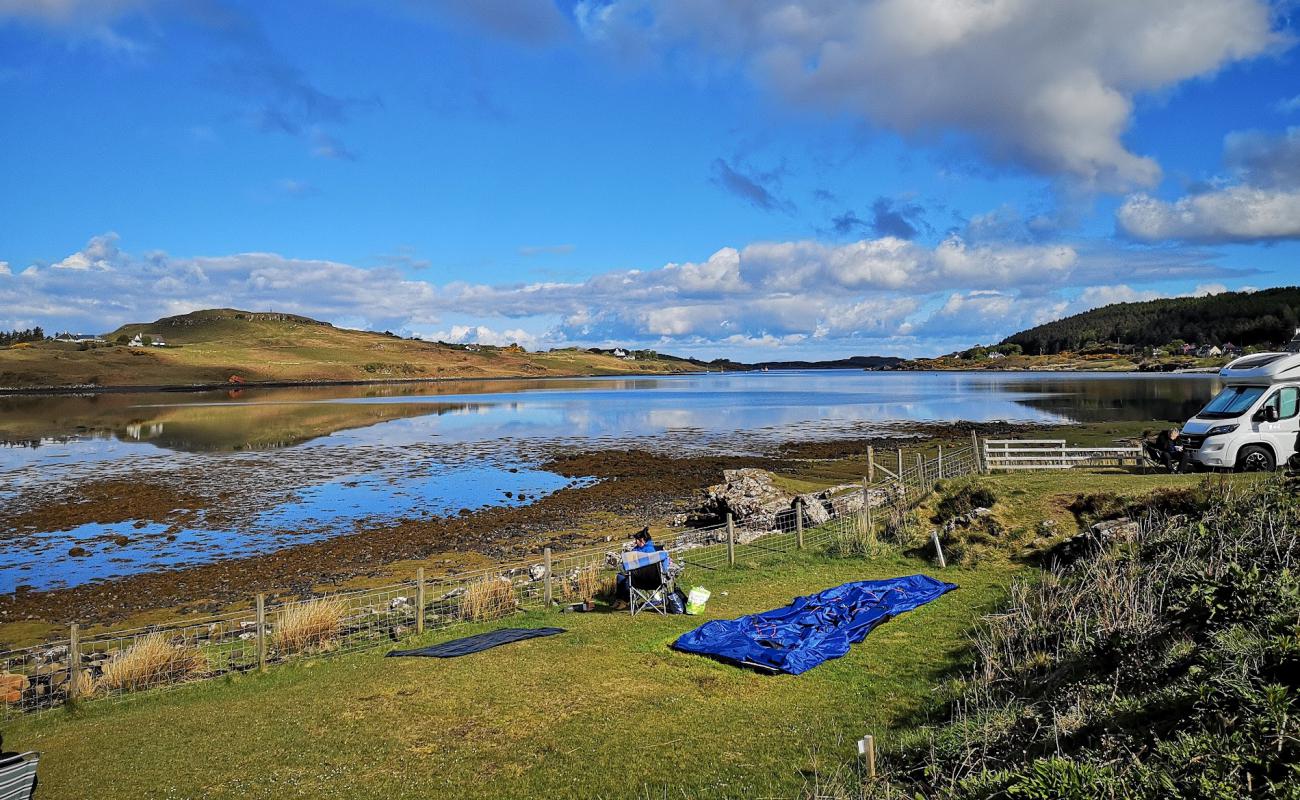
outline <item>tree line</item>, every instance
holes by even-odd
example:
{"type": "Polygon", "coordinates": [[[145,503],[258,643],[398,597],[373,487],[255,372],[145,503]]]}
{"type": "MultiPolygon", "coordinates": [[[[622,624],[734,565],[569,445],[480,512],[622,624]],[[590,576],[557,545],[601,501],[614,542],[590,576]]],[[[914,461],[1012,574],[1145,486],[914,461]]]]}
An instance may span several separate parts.
{"type": "Polygon", "coordinates": [[[7,346],[18,343],[43,341],[46,338],[45,333],[39,325],[30,329],[7,331],[0,331],[0,346],[7,346]]]}
{"type": "Polygon", "coordinates": [[[1053,354],[1078,351],[1094,343],[1116,343],[1141,347],[1163,346],[1172,341],[1181,340],[1189,343],[1219,345],[1230,343],[1243,347],[1276,347],[1290,341],[1300,323],[1300,287],[1282,287],[1253,292],[1231,292],[1202,297],[1175,298],[1113,304],[1038,326],[1007,337],[1002,344],[1018,344],[1026,354],[1053,354]]]}

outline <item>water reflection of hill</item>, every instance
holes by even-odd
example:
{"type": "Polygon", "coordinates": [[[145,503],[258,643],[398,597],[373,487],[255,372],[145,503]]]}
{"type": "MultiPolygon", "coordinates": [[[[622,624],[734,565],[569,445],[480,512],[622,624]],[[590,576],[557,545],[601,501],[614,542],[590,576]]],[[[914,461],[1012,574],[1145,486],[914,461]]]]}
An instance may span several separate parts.
{"type": "Polygon", "coordinates": [[[1219,387],[1217,381],[1195,380],[1146,380],[1129,377],[1113,379],[1088,378],[1075,380],[1067,378],[1019,382],[1011,381],[999,383],[1000,390],[1022,394],[1014,402],[1033,409],[1060,415],[1077,422],[1164,420],[1181,424],[1200,410],[1219,387]]]}
{"type": "Polygon", "coordinates": [[[343,430],[360,428],[398,419],[463,411],[475,406],[471,403],[321,403],[318,396],[294,397],[289,393],[278,394],[274,403],[249,403],[222,393],[208,393],[203,402],[174,405],[150,404],[141,400],[176,400],[174,396],[158,395],[0,398],[0,443],[28,444],[65,439],[70,436],[89,438],[112,438],[126,442],[144,442],[166,449],[187,452],[209,452],[274,449],[299,444],[343,430]]]}

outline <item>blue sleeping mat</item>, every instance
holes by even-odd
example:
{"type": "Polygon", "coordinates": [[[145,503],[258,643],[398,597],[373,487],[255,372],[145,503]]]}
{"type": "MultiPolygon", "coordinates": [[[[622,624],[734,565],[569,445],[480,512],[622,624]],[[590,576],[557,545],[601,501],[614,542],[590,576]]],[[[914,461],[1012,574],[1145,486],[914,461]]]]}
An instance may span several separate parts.
{"type": "Polygon", "coordinates": [[[863,640],[871,630],[886,620],[936,599],[958,586],[919,574],[893,579],[847,583],[810,596],[796,598],[789,606],[730,620],[711,621],[679,637],[672,646],[676,650],[715,657],[730,662],[798,675],[826,661],[847,654],[851,644],[863,640]]]}

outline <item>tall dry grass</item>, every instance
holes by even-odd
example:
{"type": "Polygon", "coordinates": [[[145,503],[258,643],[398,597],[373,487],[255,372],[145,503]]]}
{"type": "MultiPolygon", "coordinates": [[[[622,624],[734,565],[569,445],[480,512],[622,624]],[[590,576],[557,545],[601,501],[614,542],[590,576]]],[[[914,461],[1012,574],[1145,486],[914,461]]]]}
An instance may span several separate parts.
{"type": "Polygon", "coordinates": [[[576,600],[589,603],[599,593],[601,586],[598,567],[593,564],[575,571],[564,583],[562,587],[562,597],[567,601],[576,600]]]}
{"type": "Polygon", "coordinates": [[[460,611],[462,619],[473,621],[493,619],[514,611],[518,606],[518,601],[515,595],[513,584],[508,579],[499,577],[488,577],[468,585],[464,594],[461,598],[460,611]]]}
{"type": "Polygon", "coordinates": [[[274,627],[273,646],[282,654],[329,650],[340,635],[343,622],[348,612],[348,605],[338,598],[320,598],[314,600],[298,603],[281,612],[274,627]]]}
{"type": "MultiPolygon", "coordinates": [[[[128,648],[119,652],[106,662],[95,689],[105,691],[133,691],[176,683],[200,676],[208,670],[207,659],[197,647],[171,644],[161,632],[139,638],[128,648]]],[[[80,685],[78,689],[84,691],[86,687],[80,685]]]]}

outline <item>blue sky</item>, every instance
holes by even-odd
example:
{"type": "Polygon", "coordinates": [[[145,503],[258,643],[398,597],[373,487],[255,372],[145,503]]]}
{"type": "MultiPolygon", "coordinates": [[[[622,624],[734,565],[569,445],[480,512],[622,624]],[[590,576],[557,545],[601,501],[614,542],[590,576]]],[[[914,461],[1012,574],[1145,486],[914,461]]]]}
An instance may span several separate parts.
{"type": "Polygon", "coordinates": [[[696,0],[468,0],[263,4],[192,0],[0,0],[0,327],[95,330],[216,305],[296,311],[342,324],[450,340],[551,346],[625,344],[708,357],[755,359],[943,352],[1107,302],[1300,283],[1300,76],[1291,3],[1260,0],[1080,0],[1067,6],[1024,0],[860,0],[726,4],[696,0]]]}

